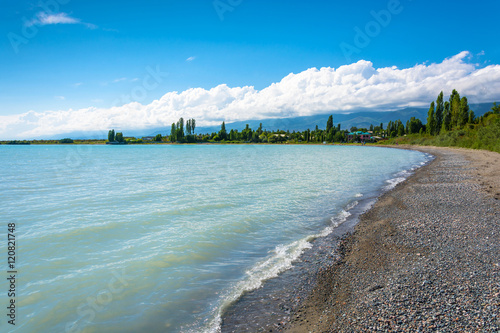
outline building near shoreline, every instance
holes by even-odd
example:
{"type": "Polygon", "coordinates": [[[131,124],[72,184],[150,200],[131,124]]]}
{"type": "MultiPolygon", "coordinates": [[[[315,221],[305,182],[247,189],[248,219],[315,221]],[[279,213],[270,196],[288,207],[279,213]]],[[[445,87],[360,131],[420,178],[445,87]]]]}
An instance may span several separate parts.
{"type": "Polygon", "coordinates": [[[367,132],[358,131],[356,132],[352,132],[347,134],[347,140],[350,141],[356,140],[363,141],[368,141],[372,139],[372,135],[371,134],[367,132]]]}

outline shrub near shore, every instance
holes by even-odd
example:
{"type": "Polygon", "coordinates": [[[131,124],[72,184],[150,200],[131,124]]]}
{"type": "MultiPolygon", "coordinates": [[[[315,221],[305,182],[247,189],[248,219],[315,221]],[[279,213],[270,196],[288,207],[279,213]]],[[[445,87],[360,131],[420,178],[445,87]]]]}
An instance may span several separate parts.
{"type": "Polygon", "coordinates": [[[500,105],[493,103],[491,110],[480,117],[476,118],[473,110],[470,110],[466,96],[461,98],[457,91],[454,89],[448,101],[444,102],[442,91],[436,101],[431,103],[428,113],[427,123],[423,126],[420,120],[413,118],[407,122],[406,127],[398,120],[394,122],[389,122],[387,130],[387,135],[390,139],[384,142],[386,144],[405,144],[431,146],[452,147],[457,147],[488,150],[500,153],[500,105]]]}
{"type": "Polygon", "coordinates": [[[393,138],[385,142],[388,144],[404,144],[430,146],[451,147],[457,147],[488,150],[500,153],[500,114],[491,114],[483,118],[482,122],[478,124],[470,124],[464,128],[443,132],[437,135],[419,134],[411,134],[401,137],[393,138]]]}

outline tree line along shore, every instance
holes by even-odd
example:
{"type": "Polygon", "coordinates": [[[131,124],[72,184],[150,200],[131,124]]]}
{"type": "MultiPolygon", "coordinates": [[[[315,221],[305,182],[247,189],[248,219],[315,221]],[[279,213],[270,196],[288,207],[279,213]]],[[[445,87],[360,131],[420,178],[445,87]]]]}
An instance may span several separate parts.
{"type": "Polygon", "coordinates": [[[271,131],[262,128],[262,124],[255,130],[247,126],[241,130],[226,130],[226,125],[223,120],[219,132],[205,133],[195,133],[196,125],[196,120],[180,118],[177,123],[172,123],[169,135],[156,134],[156,136],[137,138],[124,136],[123,132],[117,132],[113,129],[109,130],[107,140],[75,140],[68,138],[57,140],[30,140],[0,141],[1,144],[149,144],[168,143],[172,144],[199,143],[218,143],[235,144],[242,143],[289,144],[350,143],[405,144],[462,147],[466,148],[483,149],[500,152],[500,105],[493,103],[491,110],[479,117],[475,116],[474,111],[470,109],[467,98],[462,96],[454,89],[446,102],[441,91],[436,100],[431,102],[425,125],[420,119],[413,117],[404,124],[401,120],[389,121],[385,128],[383,123],[365,128],[352,127],[348,129],[341,129],[341,124],[334,125],[333,116],[329,116],[324,129],[316,125],[313,130],[309,129],[303,131],[275,130],[271,131]]]}

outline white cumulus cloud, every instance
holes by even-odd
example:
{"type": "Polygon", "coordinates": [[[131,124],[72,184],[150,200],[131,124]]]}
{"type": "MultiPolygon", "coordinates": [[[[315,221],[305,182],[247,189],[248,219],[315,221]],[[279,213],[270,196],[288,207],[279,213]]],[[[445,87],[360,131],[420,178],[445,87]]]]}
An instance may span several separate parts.
{"type": "Polygon", "coordinates": [[[129,129],[143,129],[159,127],[170,128],[171,123],[177,121],[180,117],[196,119],[198,127],[219,124],[223,121],[230,122],[257,119],[290,117],[360,110],[388,111],[409,106],[425,107],[443,90],[446,96],[454,89],[467,96],[470,103],[500,101],[500,65],[492,65],[482,68],[468,62],[471,53],[464,51],[439,63],[419,64],[409,68],[400,69],[396,67],[375,68],[371,62],[363,60],[337,68],[311,68],[296,74],[291,73],[281,80],[261,90],[257,90],[252,86],[236,87],[229,87],[223,84],[208,90],[200,88],[194,88],[181,92],[168,92],[159,99],[145,105],[137,102],[110,108],[89,107],[84,109],[37,112],[31,111],[20,115],[0,117],[0,138],[33,138],[77,131],[81,132],[98,130],[104,133],[110,128],[129,129]]]}

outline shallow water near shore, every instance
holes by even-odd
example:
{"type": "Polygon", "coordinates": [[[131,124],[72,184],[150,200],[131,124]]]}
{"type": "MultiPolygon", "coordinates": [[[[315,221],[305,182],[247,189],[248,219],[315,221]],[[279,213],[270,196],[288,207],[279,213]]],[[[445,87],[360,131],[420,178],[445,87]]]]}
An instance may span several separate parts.
{"type": "MultiPolygon", "coordinates": [[[[172,146],[0,146],[1,177],[0,195],[5,227],[0,232],[0,237],[6,237],[6,223],[16,223],[19,280],[17,286],[18,318],[14,332],[207,332],[220,330],[221,314],[245,292],[258,288],[264,281],[288,270],[315,238],[326,236],[345,222],[359,202],[395,185],[416,168],[430,160],[430,155],[414,151],[367,147],[320,146],[198,145],[172,146]]],[[[3,242],[1,251],[7,253],[3,242]]]]}

